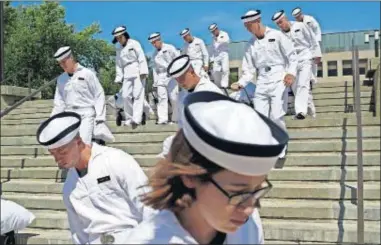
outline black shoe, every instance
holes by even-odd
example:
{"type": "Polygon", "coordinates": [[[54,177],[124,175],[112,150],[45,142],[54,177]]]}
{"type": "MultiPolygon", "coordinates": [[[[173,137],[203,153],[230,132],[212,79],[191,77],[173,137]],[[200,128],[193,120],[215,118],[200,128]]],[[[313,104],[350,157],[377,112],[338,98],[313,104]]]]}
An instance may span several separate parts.
{"type": "Polygon", "coordinates": [[[304,120],[305,119],[305,115],[304,117],[303,113],[299,113],[296,115],[296,119],[300,120],[304,120]]]}
{"type": "Polygon", "coordinates": [[[4,234],[4,238],[3,243],[5,245],[12,245],[16,244],[15,234],[14,231],[10,231],[10,232],[4,234]]]}
{"type": "Polygon", "coordinates": [[[116,120],[116,124],[117,126],[121,126],[122,122],[122,117],[121,112],[118,112],[117,115],[116,120]]]}
{"type": "Polygon", "coordinates": [[[141,124],[144,125],[146,124],[146,114],[144,113],[143,112],[141,124]]]}

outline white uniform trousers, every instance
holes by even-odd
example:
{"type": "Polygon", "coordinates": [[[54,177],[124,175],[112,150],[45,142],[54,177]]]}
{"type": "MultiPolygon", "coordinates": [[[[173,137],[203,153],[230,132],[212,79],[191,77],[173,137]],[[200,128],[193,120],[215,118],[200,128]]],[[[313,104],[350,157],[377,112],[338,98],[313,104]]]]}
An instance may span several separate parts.
{"type": "Polygon", "coordinates": [[[81,116],[81,122],[79,130],[80,136],[85,143],[87,144],[91,144],[93,136],[95,121],[95,112],[94,108],[90,107],[83,108],[79,108],[73,107],[75,108],[68,108],[64,111],[71,111],[77,113],[81,116]]]}
{"type": "Polygon", "coordinates": [[[213,65],[212,76],[216,85],[221,88],[227,88],[229,85],[229,72],[230,74],[229,65],[229,57],[228,53],[222,53],[220,54],[215,59],[213,65]]]}
{"type": "Polygon", "coordinates": [[[309,95],[310,88],[311,72],[311,67],[312,63],[311,60],[307,60],[303,61],[300,61],[298,64],[297,71],[297,75],[295,80],[291,87],[295,97],[294,104],[295,111],[296,115],[300,113],[307,115],[307,110],[309,95]]]}
{"type": "Polygon", "coordinates": [[[311,87],[309,91],[308,102],[308,106],[307,111],[308,115],[312,116],[314,119],[316,116],[316,110],[313,99],[312,89],[311,87]]]}
{"type": "Polygon", "coordinates": [[[158,123],[163,123],[168,122],[168,98],[171,104],[172,114],[171,121],[176,123],[177,119],[177,97],[179,92],[177,83],[174,79],[170,79],[167,85],[166,84],[160,85],[157,86],[157,92],[158,100],[157,109],[158,119],[158,123]]]}
{"type": "MultiPolygon", "coordinates": [[[[287,129],[284,117],[287,111],[287,104],[288,92],[285,85],[283,80],[271,81],[269,77],[259,77],[257,81],[255,93],[254,98],[254,102],[255,110],[269,118],[287,132],[287,129]]],[[[287,145],[282,152],[279,157],[284,157],[286,152],[287,145]]]]}
{"type": "Polygon", "coordinates": [[[137,124],[141,124],[142,119],[143,110],[145,102],[145,81],[143,81],[138,77],[134,77],[132,78],[128,78],[123,80],[122,95],[124,103],[124,108],[125,118],[126,122],[131,120],[137,124]]]}

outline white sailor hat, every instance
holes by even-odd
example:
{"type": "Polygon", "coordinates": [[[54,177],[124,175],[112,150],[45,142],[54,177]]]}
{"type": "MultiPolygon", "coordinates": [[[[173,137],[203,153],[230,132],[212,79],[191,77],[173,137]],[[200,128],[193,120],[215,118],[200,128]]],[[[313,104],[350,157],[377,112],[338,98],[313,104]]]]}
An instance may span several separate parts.
{"type": "Polygon", "coordinates": [[[122,35],[125,31],[126,33],[126,27],[124,26],[118,26],[120,27],[116,27],[112,32],[112,35],[115,37],[122,35]]]}
{"type": "Polygon", "coordinates": [[[289,139],[288,134],[272,121],[249,106],[217,93],[208,91],[201,91],[199,92],[190,94],[184,99],[183,122],[183,132],[185,137],[194,150],[209,161],[235,173],[251,176],[266,175],[273,168],[286,145],[289,139]]]}
{"type": "Polygon", "coordinates": [[[69,56],[72,52],[71,48],[68,46],[64,46],[66,47],[62,47],[58,49],[54,55],[54,58],[58,61],[60,61],[64,59],[69,56]]]}
{"type": "Polygon", "coordinates": [[[168,65],[167,72],[168,76],[175,78],[179,77],[187,71],[191,64],[190,62],[190,58],[189,56],[184,54],[185,55],[181,55],[172,60],[170,64],[168,65]]]}
{"type": "Polygon", "coordinates": [[[300,7],[297,7],[293,9],[292,12],[292,16],[296,17],[297,16],[301,14],[301,12],[302,12],[300,7]]]}
{"type": "Polygon", "coordinates": [[[154,32],[156,33],[152,33],[148,38],[149,41],[152,42],[153,42],[161,38],[161,36],[159,32],[154,32]]]}
{"type": "Polygon", "coordinates": [[[116,37],[121,35],[125,33],[126,31],[126,27],[124,26],[120,26],[118,27],[117,27],[113,30],[111,34],[115,37],[113,39],[112,42],[113,43],[115,44],[117,42],[116,37]]]}
{"type": "Polygon", "coordinates": [[[48,149],[52,149],[60,147],[67,144],[73,140],[78,134],[81,121],[81,116],[74,112],[63,112],[54,115],[42,123],[39,127],[36,134],[38,143],[42,145],[47,147],[48,149]]]}
{"type": "Polygon", "coordinates": [[[190,33],[190,29],[188,28],[186,28],[184,29],[180,32],[181,37],[182,36],[183,37],[190,33]]]}
{"type": "Polygon", "coordinates": [[[261,16],[261,11],[259,10],[251,10],[249,11],[244,15],[242,17],[241,15],[241,19],[244,23],[256,20],[260,18],[261,16]]]}
{"type": "Polygon", "coordinates": [[[281,10],[277,12],[272,16],[272,21],[276,22],[280,19],[285,16],[285,14],[284,10],[281,10]]]}
{"type": "Polygon", "coordinates": [[[214,24],[211,24],[208,28],[210,32],[213,32],[216,28],[217,30],[217,26],[218,27],[216,23],[212,23],[214,24]]]}

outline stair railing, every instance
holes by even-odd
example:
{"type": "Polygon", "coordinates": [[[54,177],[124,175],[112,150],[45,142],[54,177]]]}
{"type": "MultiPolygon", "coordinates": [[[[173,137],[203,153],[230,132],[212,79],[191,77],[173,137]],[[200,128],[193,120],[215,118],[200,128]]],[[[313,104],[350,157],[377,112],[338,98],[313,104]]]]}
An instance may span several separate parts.
{"type": "Polygon", "coordinates": [[[10,106],[9,106],[2,111],[0,113],[0,118],[4,117],[6,115],[18,107],[26,101],[30,100],[32,98],[39,93],[50,86],[55,83],[58,77],[57,75],[56,77],[45,83],[39,88],[35,91],[26,96],[22,99],[18,101],[14,104],[10,106]]]}
{"type": "Polygon", "coordinates": [[[354,108],[356,112],[357,126],[357,244],[364,244],[364,212],[363,189],[363,148],[362,143],[363,139],[362,130],[361,105],[360,101],[361,97],[361,92],[360,90],[361,86],[359,70],[359,54],[358,47],[354,43],[354,39],[352,39],[352,65],[353,88],[354,94],[354,108]]]}

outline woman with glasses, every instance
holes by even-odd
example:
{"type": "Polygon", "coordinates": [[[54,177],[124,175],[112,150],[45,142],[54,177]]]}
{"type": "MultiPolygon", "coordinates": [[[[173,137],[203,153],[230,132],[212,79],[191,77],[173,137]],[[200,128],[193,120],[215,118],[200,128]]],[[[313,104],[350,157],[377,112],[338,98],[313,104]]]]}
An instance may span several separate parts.
{"type": "Polygon", "coordinates": [[[135,244],[260,244],[264,242],[262,226],[257,209],[258,202],[272,187],[266,176],[273,167],[288,141],[287,133],[269,119],[258,113],[246,104],[240,103],[226,96],[213,92],[203,91],[188,95],[184,102],[183,121],[183,127],[176,135],[171,146],[169,156],[157,163],[149,179],[150,192],[143,196],[143,202],[147,205],[161,211],[156,215],[144,221],[130,232],[124,243],[135,244]]]}

